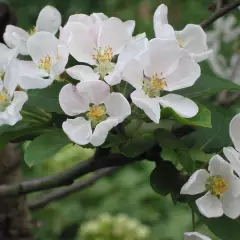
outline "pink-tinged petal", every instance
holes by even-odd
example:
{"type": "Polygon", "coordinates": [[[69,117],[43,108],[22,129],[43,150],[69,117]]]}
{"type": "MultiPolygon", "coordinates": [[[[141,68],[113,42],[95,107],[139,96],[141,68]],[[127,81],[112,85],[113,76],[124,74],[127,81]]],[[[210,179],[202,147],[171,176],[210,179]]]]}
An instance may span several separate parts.
{"type": "Polygon", "coordinates": [[[99,80],[99,74],[93,71],[94,70],[90,67],[85,65],[76,65],[67,69],[66,70],[67,73],[74,79],[82,81],[97,80],[99,80]]]}
{"type": "Polygon", "coordinates": [[[106,47],[110,46],[112,48],[113,54],[114,55],[119,54],[130,40],[131,40],[131,37],[128,32],[124,24],[120,19],[116,18],[109,18],[109,19],[103,22],[99,30],[98,45],[98,47],[106,47]]]}
{"type": "Polygon", "coordinates": [[[120,93],[116,93],[114,92],[109,95],[109,97],[104,101],[105,107],[106,105],[106,110],[109,116],[117,118],[119,123],[123,121],[127,117],[131,114],[131,108],[129,103],[125,97],[120,93]]]}
{"type": "Polygon", "coordinates": [[[234,145],[237,151],[238,150],[240,153],[240,113],[238,114],[231,120],[230,124],[230,128],[229,130],[230,136],[234,145]]]}
{"type": "Polygon", "coordinates": [[[55,8],[51,6],[45,6],[40,12],[37,19],[36,24],[36,29],[37,31],[41,31],[52,32],[50,33],[56,34],[56,33],[61,25],[61,21],[62,21],[60,12],[55,8]]]}
{"type": "Polygon", "coordinates": [[[63,127],[63,131],[66,133],[70,140],[77,144],[81,145],[85,145],[89,143],[91,139],[92,135],[92,132],[91,123],[82,117],[78,117],[74,119],[66,119],[68,120],[64,122],[62,126],[63,127]]]}
{"type": "Polygon", "coordinates": [[[103,103],[105,100],[110,94],[110,89],[109,85],[102,81],[98,80],[90,80],[88,81],[83,81],[77,84],[77,89],[80,95],[84,97],[89,100],[90,103],[97,104],[97,105],[103,103]]]}
{"type": "Polygon", "coordinates": [[[192,174],[190,178],[188,179],[187,183],[185,183],[181,190],[181,194],[195,195],[204,192],[206,189],[206,185],[207,181],[210,176],[210,174],[204,169],[200,169],[192,174]]]}
{"type": "Polygon", "coordinates": [[[202,197],[196,200],[196,204],[201,214],[202,214],[208,218],[212,218],[219,217],[223,215],[223,210],[221,201],[215,196],[209,192],[202,197]]]}
{"type": "Polygon", "coordinates": [[[95,146],[99,146],[103,144],[105,141],[107,137],[109,131],[114,127],[118,125],[118,121],[117,118],[109,118],[99,123],[94,130],[93,133],[91,140],[91,144],[95,146]]]}
{"type": "Polygon", "coordinates": [[[182,117],[187,118],[191,118],[195,116],[198,112],[199,109],[198,108],[197,104],[196,104],[190,99],[184,97],[180,95],[174,94],[168,94],[164,96],[159,98],[158,99],[160,104],[164,107],[169,107],[173,109],[176,113],[182,117]]]}
{"type": "Polygon", "coordinates": [[[135,91],[131,93],[131,97],[132,101],[138,108],[142,109],[145,113],[153,122],[158,123],[159,123],[160,117],[160,106],[158,100],[155,98],[150,98],[141,90],[135,90],[135,91]]]}
{"type": "Polygon", "coordinates": [[[75,86],[71,84],[66,84],[61,90],[59,96],[59,102],[61,107],[66,114],[70,116],[75,116],[81,113],[88,111],[89,107],[89,103],[87,99],[80,95],[77,90],[76,86],[75,86]]]}

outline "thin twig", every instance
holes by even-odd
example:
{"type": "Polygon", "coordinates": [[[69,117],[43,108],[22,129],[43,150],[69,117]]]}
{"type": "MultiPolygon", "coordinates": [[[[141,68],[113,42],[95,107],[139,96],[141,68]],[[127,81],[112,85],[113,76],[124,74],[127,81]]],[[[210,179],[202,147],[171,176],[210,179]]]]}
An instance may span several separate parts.
{"type": "Polygon", "coordinates": [[[45,177],[21,182],[16,184],[8,185],[0,185],[0,197],[9,196],[16,196],[53,188],[72,184],[76,178],[78,178],[87,174],[103,168],[121,166],[145,159],[143,158],[145,157],[139,156],[135,158],[131,158],[124,156],[120,154],[113,154],[113,153],[106,156],[102,156],[94,157],[86,161],[80,163],[71,168],[59,173],[52,176],[45,177]]]}
{"type": "Polygon", "coordinates": [[[211,24],[219,18],[231,11],[239,6],[240,6],[240,0],[235,1],[237,2],[232,3],[227,6],[223,8],[221,8],[215,13],[207,19],[205,20],[200,24],[203,29],[204,27],[204,29],[211,25],[211,24]]]}
{"type": "Polygon", "coordinates": [[[216,11],[218,11],[222,8],[223,2],[223,0],[217,0],[216,3],[216,11]]]}
{"type": "Polygon", "coordinates": [[[113,173],[119,168],[115,167],[113,168],[109,168],[101,170],[92,176],[88,178],[81,181],[79,181],[67,187],[60,188],[40,197],[40,199],[29,202],[28,207],[32,210],[36,210],[44,207],[50,203],[57,200],[61,199],[73,193],[81,191],[90,186],[94,184],[100,179],[106,176],[113,174],[113,173]]]}
{"type": "Polygon", "coordinates": [[[192,231],[195,232],[196,226],[195,217],[195,213],[192,207],[191,208],[192,222],[192,231]]]}

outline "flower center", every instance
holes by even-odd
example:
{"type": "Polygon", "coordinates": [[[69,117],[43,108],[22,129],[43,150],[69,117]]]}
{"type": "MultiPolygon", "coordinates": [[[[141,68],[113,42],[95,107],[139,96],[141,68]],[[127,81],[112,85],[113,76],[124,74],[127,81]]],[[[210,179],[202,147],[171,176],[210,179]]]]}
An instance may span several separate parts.
{"type": "Polygon", "coordinates": [[[157,73],[154,73],[152,76],[151,81],[151,85],[152,83],[153,88],[161,90],[163,90],[163,87],[167,87],[167,85],[166,78],[163,77],[163,73],[161,71],[161,78],[159,78],[157,73]]]}
{"type": "Polygon", "coordinates": [[[31,36],[37,32],[36,27],[35,25],[33,28],[28,31],[29,35],[31,36]]]}
{"type": "Polygon", "coordinates": [[[9,106],[11,102],[11,98],[7,91],[6,90],[2,90],[1,92],[0,90],[0,109],[1,113],[3,111],[9,106]]]}
{"type": "Polygon", "coordinates": [[[91,105],[93,106],[89,107],[89,112],[87,114],[87,118],[88,116],[89,120],[94,121],[101,121],[102,119],[105,115],[105,110],[103,106],[99,105],[91,105]]]}
{"type": "Polygon", "coordinates": [[[92,56],[98,63],[99,64],[107,62],[111,62],[112,58],[113,58],[113,54],[112,49],[110,46],[108,46],[103,48],[101,47],[100,47],[97,49],[95,49],[96,52],[97,53],[92,56]]]}
{"type": "Polygon", "coordinates": [[[39,69],[42,69],[48,72],[49,73],[50,73],[51,67],[51,58],[48,54],[47,56],[42,58],[43,59],[40,59],[39,69]]]}
{"type": "Polygon", "coordinates": [[[180,48],[184,48],[184,42],[177,33],[176,35],[176,39],[178,43],[178,45],[180,48]]]}
{"type": "Polygon", "coordinates": [[[213,176],[209,178],[206,185],[207,191],[208,189],[211,193],[211,194],[220,198],[223,197],[223,193],[227,191],[228,189],[228,185],[224,179],[220,176],[213,176]]]}

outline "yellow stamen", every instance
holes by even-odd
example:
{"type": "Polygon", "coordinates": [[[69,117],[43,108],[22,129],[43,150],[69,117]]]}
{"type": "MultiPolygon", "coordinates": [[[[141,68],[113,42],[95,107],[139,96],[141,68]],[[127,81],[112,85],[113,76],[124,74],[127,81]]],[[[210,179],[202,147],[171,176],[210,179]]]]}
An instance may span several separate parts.
{"type": "Polygon", "coordinates": [[[6,99],[6,95],[1,93],[0,94],[0,104],[4,102],[6,99]]]}
{"type": "Polygon", "coordinates": [[[152,86],[156,89],[163,90],[164,87],[168,87],[167,86],[166,78],[164,78],[162,72],[161,74],[161,78],[159,78],[157,73],[155,73],[152,75],[151,82],[152,86]]]}
{"type": "Polygon", "coordinates": [[[224,179],[220,176],[212,176],[210,180],[209,189],[212,195],[214,195],[220,197],[220,198],[223,197],[223,193],[227,191],[228,187],[228,185],[224,179]]]}
{"type": "Polygon", "coordinates": [[[89,107],[89,112],[87,114],[88,118],[93,121],[97,121],[101,119],[105,114],[105,111],[102,106],[94,105],[91,107],[89,107]]]}
{"type": "Polygon", "coordinates": [[[48,54],[47,56],[43,58],[40,60],[39,69],[42,69],[48,72],[49,73],[50,73],[51,65],[51,58],[48,54]]]}
{"type": "Polygon", "coordinates": [[[178,43],[178,45],[180,48],[184,48],[184,42],[177,33],[176,35],[176,39],[178,43]]]}
{"type": "Polygon", "coordinates": [[[28,31],[31,36],[37,32],[36,27],[35,25],[33,28],[28,31]]]}
{"type": "Polygon", "coordinates": [[[111,62],[112,58],[113,58],[113,54],[112,49],[109,45],[108,47],[101,48],[101,47],[97,49],[94,50],[96,50],[96,54],[92,55],[93,59],[97,60],[98,63],[111,62]]]}

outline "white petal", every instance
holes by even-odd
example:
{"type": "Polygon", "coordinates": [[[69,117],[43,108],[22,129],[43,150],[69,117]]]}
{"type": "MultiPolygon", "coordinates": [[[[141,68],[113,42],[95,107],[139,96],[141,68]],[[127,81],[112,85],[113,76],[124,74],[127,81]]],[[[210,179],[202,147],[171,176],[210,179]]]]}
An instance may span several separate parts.
{"type": "MultiPolygon", "coordinates": [[[[154,73],[157,73],[160,77],[162,72],[164,77],[165,77],[174,71],[178,65],[179,60],[180,56],[180,50],[179,48],[176,40],[168,39],[152,39],[149,43],[149,48],[141,59],[141,62],[146,59],[144,59],[148,54],[149,60],[148,65],[144,68],[144,72],[146,76],[151,78],[154,73]]],[[[145,64],[143,61],[143,67],[145,64]]]]}
{"type": "Polygon", "coordinates": [[[227,147],[223,148],[223,150],[224,154],[238,175],[239,177],[240,175],[240,153],[235,150],[234,148],[230,147],[227,147]]]}
{"type": "Polygon", "coordinates": [[[236,197],[230,194],[225,194],[223,198],[221,199],[222,203],[222,207],[223,207],[224,214],[230,218],[234,219],[240,216],[240,197],[236,197]]]}
{"type": "Polygon", "coordinates": [[[135,26],[135,21],[133,20],[127,20],[129,21],[125,21],[124,24],[126,28],[129,35],[131,36],[133,34],[135,26]]]}
{"type": "Polygon", "coordinates": [[[184,49],[191,53],[197,54],[202,53],[208,50],[208,48],[206,44],[207,38],[206,34],[202,28],[201,27],[201,26],[193,24],[189,24],[181,31],[176,31],[176,35],[180,37],[180,38],[183,42],[183,45],[184,49]]]}
{"type": "Polygon", "coordinates": [[[184,240],[211,240],[210,238],[200,233],[196,232],[187,232],[185,233],[184,234],[184,240]]]}
{"type": "Polygon", "coordinates": [[[71,119],[67,119],[67,121],[63,122],[62,128],[63,126],[63,131],[66,133],[70,140],[77,144],[81,145],[85,145],[89,143],[92,136],[92,132],[91,123],[83,118],[84,117],[77,117],[79,118],[71,119]]]}
{"type": "Polygon", "coordinates": [[[90,16],[93,21],[96,22],[107,20],[109,18],[103,13],[92,13],[90,16]]]}
{"type": "Polygon", "coordinates": [[[45,6],[40,12],[37,19],[36,24],[36,30],[39,31],[44,31],[54,33],[55,35],[61,25],[61,15],[59,11],[55,8],[51,6],[45,6]]]}
{"type": "Polygon", "coordinates": [[[110,95],[110,89],[109,85],[102,81],[98,80],[92,81],[94,80],[88,81],[83,81],[77,84],[76,88],[77,87],[79,94],[89,100],[90,103],[99,104],[103,103],[106,98],[110,95]]]}
{"type": "Polygon", "coordinates": [[[205,191],[206,189],[206,184],[207,180],[209,177],[210,176],[208,172],[204,169],[200,169],[192,174],[188,181],[183,186],[180,193],[183,194],[193,195],[201,193],[205,191]]]}
{"type": "Polygon", "coordinates": [[[210,159],[208,169],[211,175],[214,176],[221,176],[226,180],[228,180],[230,176],[231,177],[233,173],[233,169],[232,166],[219,155],[215,155],[210,159]]]}
{"type": "Polygon", "coordinates": [[[56,57],[57,55],[57,51],[59,43],[59,41],[52,33],[46,32],[37,32],[28,39],[27,44],[29,54],[32,58],[34,62],[38,65],[39,65],[41,59],[47,56],[51,56],[56,57]]]}
{"type": "Polygon", "coordinates": [[[156,33],[155,25],[158,24],[162,25],[167,24],[168,24],[168,8],[165,4],[161,4],[161,6],[160,4],[156,10],[155,10],[153,18],[154,24],[154,29],[156,33]]]}
{"type": "Polygon", "coordinates": [[[143,69],[139,61],[132,59],[124,68],[122,74],[123,80],[124,80],[130,84],[135,88],[137,89],[141,89],[143,85],[143,69]]]}
{"type": "Polygon", "coordinates": [[[26,90],[31,89],[42,89],[47,87],[52,84],[52,82],[55,80],[52,78],[43,78],[39,76],[33,75],[22,74],[20,77],[19,82],[20,87],[26,90]]]}
{"type": "Polygon", "coordinates": [[[159,98],[158,99],[160,104],[164,107],[169,107],[173,109],[177,114],[185,118],[191,118],[195,116],[198,112],[198,106],[190,99],[184,97],[180,95],[174,94],[168,94],[164,96],[159,98]]]}
{"type": "Polygon", "coordinates": [[[172,91],[192,86],[197,80],[200,76],[201,72],[200,66],[184,51],[183,51],[180,58],[179,63],[175,71],[166,77],[167,86],[163,89],[167,91],[172,91]]]}
{"type": "Polygon", "coordinates": [[[172,26],[168,24],[160,25],[156,24],[155,27],[156,30],[155,31],[156,38],[163,39],[176,39],[175,32],[172,26]]]}
{"type": "Polygon", "coordinates": [[[225,192],[226,196],[228,194],[232,195],[236,197],[240,195],[240,181],[239,177],[238,177],[233,174],[229,176],[228,181],[228,189],[226,193],[225,192]]]}
{"type": "Polygon", "coordinates": [[[230,128],[229,130],[230,136],[234,145],[237,151],[238,150],[240,153],[240,113],[238,114],[231,120],[230,124],[230,128]]]}
{"type": "Polygon", "coordinates": [[[13,93],[17,86],[19,82],[19,78],[20,70],[19,64],[17,60],[12,60],[12,61],[9,65],[6,71],[4,78],[4,87],[8,90],[8,94],[9,93],[11,97],[13,93]]]}
{"type": "Polygon", "coordinates": [[[211,195],[211,193],[209,192],[202,197],[196,200],[196,204],[201,214],[202,214],[208,218],[219,217],[223,215],[222,203],[221,202],[216,196],[211,195]]]}
{"type": "Polygon", "coordinates": [[[109,18],[109,19],[103,22],[100,28],[99,32],[98,43],[98,47],[104,47],[102,48],[109,46],[112,48],[113,52],[114,55],[118,54],[122,51],[125,46],[131,39],[131,37],[128,32],[124,24],[120,19],[116,18],[109,18]]]}
{"type": "Polygon", "coordinates": [[[108,84],[112,86],[120,83],[122,79],[122,71],[123,67],[122,64],[116,64],[114,68],[114,70],[104,77],[104,79],[108,84]]]}
{"type": "Polygon", "coordinates": [[[200,62],[207,59],[208,58],[213,54],[213,50],[208,50],[206,51],[205,51],[201,53],[196,54],[194,53],[190,54],[191,56],[194,60],[194,61],[199,62],[200,62]]]}
{"type": "Polygon", "coordinates": [[[138,108],[142,109],[149,118],[156,123],[159,123],[160,117],[160,106],[156,98],[150,98],[141,90],[135,90],[135,91],[131,93],[131,97],[132,101],[138,108]]]}
{"type": "Polygon", "coordinates": [[[89,103],[87,99],[86,99],[78,93],[76,86],[75,86],[71,84],[66,84],[61,90],[59,94],[59,102],[61,107],[66,114],[70,116],[75,116],[81,113],[82,113],[86,112],[89,108],[89,103]]]}
{"type": "Polygon", "coordinates": [[[67,69],[66,70],[67,73],[74,79],[82,81],[95,80],[99,80],[99,74],[94,72],[92,68],[88,66],[84,65],[76,65],[67,69]]]}
{"type": "Polygon", "coordinates": [[[70,22],[78,22],[83,24],[87,27],[91,27],[93,25],[93,21],[92,21],[91,17],[85,14],[73,14],[75,15],[71,15],[68,20],[68,24],[70,22]]]}
{"type": "Polygon", "coordinates": [[[70,22],[61,29],[60,34],[60,40],[64,41],[67,45],[69,49],[70,54],[79,62],[84,62],[92,65],[96,64],[96,60],[94,60],[92,56],[95,52],[94,53],[94,49],[96,49],[96,45],[92,36],[88,28],[84,25],[78,22],[70,22]]]}
{"type": "Polygon", "coordinates": [[[109,118],[104,121],[103,121],[97,125],[93,133],[91,141],[91,144],[95,146],[99,146],[104,143],[107,137],[108,133],[113,127],[117,126],[118,122],[117,118],[109,118]]]}
{"type": "Polygon", "coordinates": [[[110,117],[114,117],[118,119],[119,123],[121,122],[127,117],[131,114],[131,108],[129,103],[125,97],[120,93],[116,93],[114,92],[109,95],[109,96],[104,102],[107,112],[110,117]]]}

